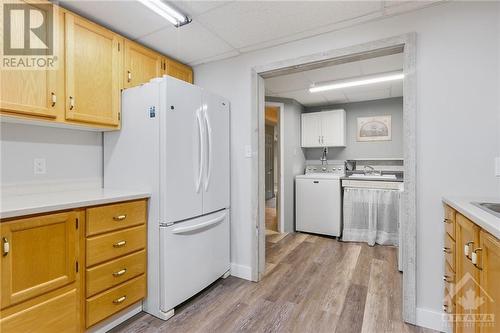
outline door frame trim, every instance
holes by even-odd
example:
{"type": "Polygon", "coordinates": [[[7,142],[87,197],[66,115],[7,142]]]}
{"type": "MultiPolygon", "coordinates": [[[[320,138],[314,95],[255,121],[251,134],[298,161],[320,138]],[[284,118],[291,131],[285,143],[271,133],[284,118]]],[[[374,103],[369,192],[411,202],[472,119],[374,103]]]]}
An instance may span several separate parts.
{"type": "Polygon", "coordinates": [[[344,63],[348,59],[365,59],[369,57],[393,54],[397,50],[403,53],[404,61],[403,69],[405,76],[403,87],[403,109],[404,161],[404,187],[402,207],[403,251],[403,318],[405,322],[416,324],[416,298],[417,250],[416,246],[417,230],[417,191],[416,182],[417,178],[416,143],[417,128],[416,119],[417,110],[416,45],[417,36],[415,32],[410,33],[350,46],[274,62],[265,65],[255,66],[251,69],[252,97],[252,103],[251,126],[252,130],[251,143],[258,150],[253,152],[253,157],[251,174],[253,186],[251,195],[252,211],[252,217],[256,231],[251,243],[252,263],[252,279],[257,281],[262,277],[258,269],[266,264],[259,262],[264,258],[259,250],[265,242],[265,230],[261,230],[265,223],[265,193],[261,185],[265,179],[263,160],[264,152],[263,140],[264,106],[264,77],[271,77],[304,70],[316,66],[316,68],[337,63],[344,63]]]}

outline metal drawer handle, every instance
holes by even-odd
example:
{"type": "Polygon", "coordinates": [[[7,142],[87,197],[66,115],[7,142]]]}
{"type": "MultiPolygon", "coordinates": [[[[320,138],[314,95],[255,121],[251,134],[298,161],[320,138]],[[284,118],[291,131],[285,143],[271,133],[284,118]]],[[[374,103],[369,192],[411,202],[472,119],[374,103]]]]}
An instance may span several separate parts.
{"type": "Polygon", "coordinates": [[[10,251],[10,244],[7,238],[5,237],[3,237],[3,256],[7,256],[10,251]]]}
{"type": "Polygon", "coordinates": [[[451,223],[451,220],[450,220],[446,218],[444,218],[443,222],[448,224],[451,223]]]}
{"type": "Polygon", "coordinates": [[[482,248],[478,248],[473,251],[471,256],[471,260],[475,267],[479,269],[480,270],[482,270],[482,266],[481,268],[478,264],[478,258],[477,251],[482,251],[482,248]]]}
{"type": "Polygon", "coordinates": [[[131,82],[132,77],[132,73],[129,71],[127,71],[127,82],[131,82]]]}
{"type": "Polygon", "coordinates": [[[464,249],[464,253],[466,257],[470,259],[471,247],[474,243],[473,241],[469,241],[465,244],[464,249]]]}
{"type": "Polygon", "coordinates": [[[123,296],[114,300],[113,301],[114,304],[119,304],[123,303],[126,299],[126,295],[123,296]]]}
{"type": "Polygon", "coordinates": [[[118,277],[124,275],[127,271],[127,269],[125,268],[116,272],[114,272],[111,274],[115,277],[118,277]]]}
{"type": "Polygon", "coordinates": [[[443,307],[443,311],[447,313],[448,311],[448,305],[444,304],[443,307]]]}
{"type": "Polygon", "coordinates": [[[452,283],[453,281],[453,280],[450,276],[446,275],[443,276],[443,281],[448,283],[452,283]]]}
{"type": "Polygon", "coordinates": [[[443,252],[447,254],[451,253],[451,249],[447,247],[443,247],[443,252]]]}
{"type": "Polygon", "coordinates": [[[72,110],[74,109],[75,104],[74,97],[70,96],[69,97],[69,109],[72,110]]]}
{"type": "Polygon", "coordinates": [[[124,241],[120,241],[114,244],[113,243],[113,247],[117,248],[124,247],[126,245],[126,241],[122,240],[124,241]]]}
{"type": "Polygon", "coordinates": [[[115,216],[114,215],[113,220],[117,221],[121,221],[126,219],[127,215],[125,214],[121,215],[115,216]]]}
{"type": "Polygon", "coordinates": [[[51,92],[51,105],[53,108],[56,104],[57,98],[56,99],[56,94],[53,92],[51,92]]]}

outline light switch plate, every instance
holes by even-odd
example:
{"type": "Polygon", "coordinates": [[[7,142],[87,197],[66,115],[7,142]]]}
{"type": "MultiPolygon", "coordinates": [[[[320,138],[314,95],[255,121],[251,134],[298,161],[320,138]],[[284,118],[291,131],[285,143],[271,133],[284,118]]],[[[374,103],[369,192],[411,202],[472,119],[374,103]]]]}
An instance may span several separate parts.
{"type": "Polygon", "coordinates": [[[495,160],[495,175],[498,177],[500,177],[500,157],[496,157],[495,160]]]}
{"type": "Polygon", "coordinates": [[[35,175],[46,174],[46,159],[44,158],[35,158],[34,161],[34,173],[35,175]]]}

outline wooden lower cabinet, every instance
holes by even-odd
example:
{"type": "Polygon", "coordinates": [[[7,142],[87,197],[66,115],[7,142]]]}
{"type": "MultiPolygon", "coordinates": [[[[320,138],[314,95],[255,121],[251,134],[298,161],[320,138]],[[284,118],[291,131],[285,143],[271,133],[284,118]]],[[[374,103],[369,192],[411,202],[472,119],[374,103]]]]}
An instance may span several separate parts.
{"type": "Polygon", "coordinates": [[[0,237],[2,255],[0,259],[1,294],[0,325],[0,333],[37,332],[80,332],[144,298],[146,294],[146,216],[147,198],[128,202],[11,219],[0,221],[0,237]],[[129,214],[126,219],[114,219],[115,225],[109,222],[109,211],[120,215],[129,214]],[[106,230],[109,232],[86,237],[86,230],[106,230]],[[85,224],[89,220],[93,222],[93,228],[88,229],[85,224]],[[126,240],[126,246],[112,246],[123,241],[126,240]],[[127,219],[127,224],[121,224],[127,219]]]}
{"type": "MultiPolygon", "coordinates": [[[[453,333],[492,333],[500,332],[500,306],[496,303],[500,301],[500,241],[457,211],[456,216],[454,220],[450,219],[446,222],[452,221],[452,225],[446,225],[446,238],[452,229],[455,234],[454,248],[456,273],[449,264],[449,255],[445,260],[445,288],[444,311],[452,316],[453,333]]],[[[452,208],[445,206],[446,216],[450,215],[452,208]]]]}

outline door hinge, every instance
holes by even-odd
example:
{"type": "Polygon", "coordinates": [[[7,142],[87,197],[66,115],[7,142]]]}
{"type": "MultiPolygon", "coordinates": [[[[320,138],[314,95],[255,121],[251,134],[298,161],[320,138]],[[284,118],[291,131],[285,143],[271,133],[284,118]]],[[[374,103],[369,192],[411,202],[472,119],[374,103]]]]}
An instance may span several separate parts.
{"type": "Polygon", "coordinates": [[[79,270],[79,265],[78,261],[76,261],[75,266],[76,271],[78,274],[79,270]]]}
{"type": "Polygon", "coordinates": [[[118,112],[118,120],[121,120],[121,112],[118,112]]]}
{"type": "Polygon", "coordinates": [[[76,229],[80,228],[79,227],[79,219],[77,218],[76,217],[75,224],[76,229]]]}

